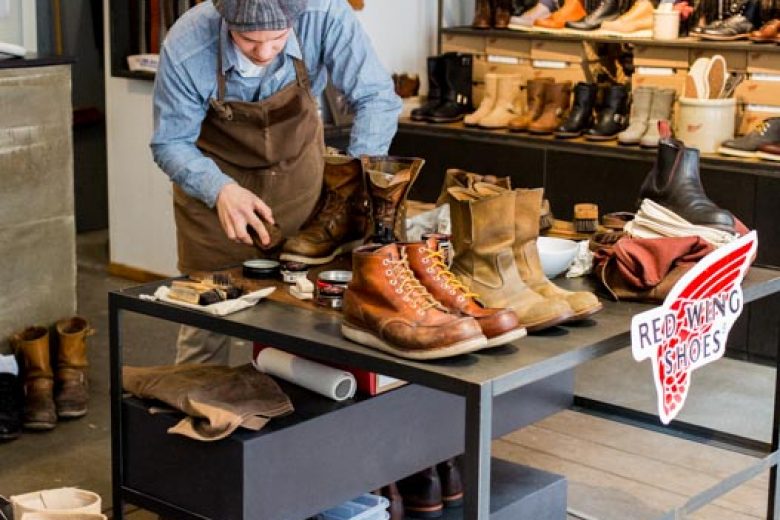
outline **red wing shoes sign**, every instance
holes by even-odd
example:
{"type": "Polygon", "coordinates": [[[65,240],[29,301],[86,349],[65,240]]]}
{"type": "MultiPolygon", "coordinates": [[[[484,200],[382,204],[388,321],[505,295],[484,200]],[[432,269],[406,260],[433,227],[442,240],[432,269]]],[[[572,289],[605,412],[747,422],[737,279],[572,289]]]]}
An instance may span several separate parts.
{"type": "Polygon", "coordinates": [[[692,371],[723,357],[729,332],[743,309],[743,295],[741,284],[757,249],[757,237],[754,231],[729,244],[720,247],[702,259],[677,282],[661,306],[634,316],[631,325],[632,356],[638,361],[650,358],[653,364],[653,375],[657,392],[659,416],[663,424],[668,424],[682,409],[690,387],[692,371]]]}

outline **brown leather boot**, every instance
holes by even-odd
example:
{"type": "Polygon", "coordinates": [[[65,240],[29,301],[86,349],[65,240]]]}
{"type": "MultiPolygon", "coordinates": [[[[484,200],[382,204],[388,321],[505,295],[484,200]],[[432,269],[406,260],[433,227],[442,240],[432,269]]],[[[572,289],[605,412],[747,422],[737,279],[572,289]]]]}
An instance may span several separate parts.
{"type": "Polygon", "coordinates": [[[299,262],[312,265],[317,265],[330,262],[338,255],[348,252],[362,244],[367,235],[369,214],[369,205],[361,162],[356,158],[338,155],[326,155],[321,200],[312,215],[296,235],[287,240],[282,249],[281,260],[299,262]]]}
{"type": "Polygon", "coordinates": [[[370,238],[377,243],[389,243],[405,238],[405,200],[412,185],[424,164],[424,160],[417,158],[411,158],[384,156],[362,156],[362,162],[367,181],[374,227],[374,235],[370,238]]]}
{"type": "Polygon", "coordinates": [[[56,426],[57,416],[53,398],[54,376],[50,361],[49,332],[44,326],[29,327],[13,336],[11,341],[17,354],[22,358],[25,398],[23,422],[23,427],[34,430],[50,430],[56,426]]]}
{"type": "Polygon", "coordinates": [[[387,511],[390,515],[389,520],[404,520],[404,505],[403,500],[395,482],[382,487],[379,494],[387,499],[391,504],[387,507],[387,511]]]}
{"type": "Polygon", "coordinates": [[[56,374],[57,385],[54,399],[58,416],[62,418],[75,418],[84,416],[87,412],[89,396],[88,391],[88,364],[86,338],[94,333],[94,329],[92,329],[84,318],[76,316],[71,318],[59,321],[56,325],[59,340],[58,344],[56,374]]]}
{"type": "Polygon", "coordinates": [[[511,308],[516,314],[521,325],[531,332],[550,327],[568,319],[574,313],[564,301],[551,301],[541,296],[529,288],[520,277],[512,248],[515,241],[515,229],[513,221],[515,212],[515,195],[510,189],[497,193],[479,190],[483,183],[477,183],[473,189],[455,187],[448,189],[452,231],[452,243],[456,254],[450,269],[468,289],[480,295],[480,299],[487,307],[500,308],[511,308]]]}
{"type": "Polygon", "coordinates": [[[544,94],[544,107],[539,118],[531,122],[528,126],[528,132],[535,134],[550,134],[562,124],[565,115],[569,109],[570,105],[571,91],[572,86],[571,82],[568,81],[561,83],[546,84],[544,94]]]}
{"type": "Polygon", "coordinates": [[[528,80],[526,88],[527,101],[525,113],[511,120],[508,124],[508,129],[513,132],[523,132],[527,131],[529,124],[540,117],[544,108],[545,99],[544,94],[547,84],[554,84],[554,79],[550,77],[546,77],[536,79],[528,80]]]}
{"type": "Polygon", "coordinates": [[[443,508],[441,482],[434,466],[404,479],[398,482],[398,487],[403,499],[404,506],[407,516],[415,518],[440,518],[443,513],[443,508]]]}
{"type": "Polygon", "coordinates": [[[487,342],[478,323],[472,318],[449,313],[419,282],[409,266],[405,251],[394,243],[386,245],[370,245],[361,247],[352,252],[352,279],[345,294],[343,310],[342,334],[352,341],[408,359],[422,360],[443,358],[471,352],[484,348],[487,342]]]}
{"type": "Polygon", "coordinates": [[[509,23],[512,16],[513,6],[513,0],[494,0],[494,7],[495,11],[494,16],[494,29],[508,29],[509,23]]]}
{"type": "Polygon", "coordinates": [[[446,170],[443,186],[439,196],[436,202],[437,206],[448,202],[448,195],[447,190],[452,187],[472,188],[476,182],[484,182],[501,186],[511,190],[510,177],[497,177],[493,175],[483,175],[466,171],[461,169],[451,169],[446,170]]]}
{"type": "Polygon", "coordinates": [[[437,465],[436,468],[440,479],[442,492],[442,500],[445,508],[456,508],[463,506],[463,499],[464,491],[459,467],[458,467],[456,458],[452,458],[437,465]]]}
{"type": "Polygon", "coordinates": [[[473,29],[490,29],[492,20],[491,4],[491,0],[476,0],[475,5],[475,12],[472,24],[473,29]]]}
{"type": "Polygon", "coordinates": [[[527,332],[520,325],[516,316],[511,309],[501,309],[487,308],[476,301],[478,295],[467,290],[448,268],[445,262],[444,253],[439,250],[438,243],[434,237],[423,242],[411,243],[404,246],[412,270],[419,281],[441,304],[452,312],[475,318],[487,340],[487,347],[504,345],[525,336],[527,332]]]}

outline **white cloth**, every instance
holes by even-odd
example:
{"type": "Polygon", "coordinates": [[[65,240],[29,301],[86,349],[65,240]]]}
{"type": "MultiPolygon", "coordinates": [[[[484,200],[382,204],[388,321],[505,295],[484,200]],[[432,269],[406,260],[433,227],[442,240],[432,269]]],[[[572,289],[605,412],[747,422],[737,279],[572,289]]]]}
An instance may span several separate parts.
{"type": "Polygon", "coordinates": [[[592,269],[594,256],[589,247],[589,240],[584,240],[579,242],[578,243],[578,248],[575,257],[565,275],[566,278],[574,278],[583,276],[591,273],[592,269]]]}
{"type": "Polygon", "coordinates": [[[14,355],[0,355],[0,373],[9,373],[18,376],[19,372],[18,364],[14,355]]]}
{"type": "Polygon", "coordinates": [[[356,380],[352,373],[331,367],[273,348],[268,347],[261,350],[254,361],[253,364],[257,370],[272,375],[310,390],[337,401],[341,401],[354,397],[356,389],[356,380]]]}
{"type": "Polygon", "coordinates": [[[448,204],[443,204],[432,210],[427,211],[406,219],[406,239],[411,242],[420,241],[423,234],[430,233],[450,234],[451,230],[451,226],[450,209],[448,204]]]}
{"type": "Polygon", "coordinates": [[[158,300],[168,303],[200,311],[219,316],[224,316],[253,306],[261,300],[271,294],[275,289],[273,286],[249,293],[238,298],[224,301],[208,305],[202,305],[192,304],[173,299],[169,297],[170,288],[163,285],[156,290],[153,296],[147,295],[140,295],[142,299],[153,301],[158,300]]]}
{"type": "Polygon", "coordinates": [[[637,238],[653,238],[672,237],[699,236],[716,247],[723,246],[737,239],[738,235],[709,227],[692,224],[675,213],[649,199],[644,199],[634,219],[625,225],[624,231],[637,238]]]}

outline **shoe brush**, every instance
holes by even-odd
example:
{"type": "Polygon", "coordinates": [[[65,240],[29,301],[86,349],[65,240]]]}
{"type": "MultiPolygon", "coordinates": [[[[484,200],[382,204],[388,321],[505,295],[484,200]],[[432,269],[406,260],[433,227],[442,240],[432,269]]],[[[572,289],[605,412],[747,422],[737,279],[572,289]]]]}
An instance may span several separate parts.
{"type": "Polygon", "coordinates": [[[597,231],[599,219],[598,208],[597,204],[587,203],[579,203],[574,206],[574,218],[573,222],[575,230],[580,233],[593,233],[597,231]]]}
{"type": "Polygon", "coordinates": [[[543,199],[542,203],[539,226],[540,233],[543,233],[553,227],[554,221],[554,215],[552,214],[550,204],[548,199],[543,199]]]}

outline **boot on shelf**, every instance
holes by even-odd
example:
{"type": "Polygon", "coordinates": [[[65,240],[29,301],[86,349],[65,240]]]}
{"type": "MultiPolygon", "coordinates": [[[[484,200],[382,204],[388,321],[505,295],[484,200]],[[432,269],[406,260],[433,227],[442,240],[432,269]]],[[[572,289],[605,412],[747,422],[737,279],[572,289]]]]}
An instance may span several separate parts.
{"type": "Polygon", "coordinates": [[[14,355],[0,355],[0,443],[16,439],[21,434],[22,426],[22,418],[24,402],[24,393],[17,363],[14,355]]]}
{"type": "Polygon", "coordinates": [[[535,27],[547,29],[560,29],[564,28],[567,22],[574,22],[582,20],[587,14],[580,0],[564,0],[564,4],[557,10],[548,17],[543,19],[539,19],[534,22],[535,27]]]}
{"type": "Polygon", "coordinates": [[[473,56],[469,54],[450,52],[442,55],[443,65],[441,103],[430,111],[427,120],[433,123],[450,123],[462,120],[465,115],[474,111],[472,99],[472,70],[473,56]]]}
{"type": "Polygon", "coordinates": [[[585,31],[593,31],[600,28],[604,22],[614,20],[620,16],[620,0],[602,0],[598,7],[583,19],[579,21],[570,21],[566,22],[565,26],[571,29],[585,31]]]}
{"type": "Polygon", "coordinates": [[[492,175],[484,175],[470,172],[460,169],[451,168],[446,171],[442,189],[436,203],[437,207],[438,206],[448,202],[448,189],[455,186],[463,188],[472,189],[476,183],[481,182],[498,185],[507,189],[511,189],[510,177],[499,177],[492,175]]]}
{"type": "Polygon", "coordinates": [[[523,132],[527,131],[530,124],[541,116],[543,110],[545,105],[545,91],[548,85],[554,84],[554,79],[550,77],[541,78],[528,80],[526,88],[527,103],[525,112],[521,115],[509,121],[508,126],[509,130],[513,132],[523,132]]]}
{"type": "Polygon", "coordinates": [[[463,503],[464,490],[460,470],[458,466],[456,457],[437,464],[436,469],[440,478],[442,493],[442,500],[445,508],[454,508],[461,507],[463,503]]]}
{"type": "Polygon", "coordinates": [[[648,130],[648,120],[650,116],[650,109],[656,90],[654,87],[640,87],[632,91],[632,99],[629,122],[627,129],[618,134],[618,142],[622,145],[637,145],[648,130]]]}
{"type": "Polygon", "coordinates": [[[492,17],[491,0],[476,0],[474,16],[472,23],[472,28],[484,30],[491,28],[492,17]]]}
{"type": "Polygon", "coordinates": [[[402,497],[407,516],[414,518],[421,518],[425,519],[442,517],[443,508],[441,482],[435,467],[431,467],[404,479],[398,482],[398,487],[402,497]]]}
{"type": "Polygon", "coordinates": [[[571,98],[571,82],[568,81],[559,83],[546,84],[544,92],[544,107],[540,116],[528,125],[528,131],[533,134],[550,134],[562,124],[563,118],[569,109],[571,98]]]}
{"type": "Polygon", "coordinates": [[[339,155],[326,155],[323,179],[323,189],[320,200],[309,219],[296,234],[285,242],[280,257],[284,261],[293,261],[313,265],[328,263],[338,255],[348,252],[362,244],[367,237],[369,222],[369,203],[360,159],[339,155]]]}
{"type": "Polygon", "coordinates": [[[658,129],[660,121],[671,121],[676,92],[674,89],[657,89],[654,93],[650,109],[647,129],[640,141],[640,146],[644,148],[656,148],[660,140],[660,135],[658,129]]]}
{"type": "Polygon", "coordinates": [[[617,19],[609,21],[604,21],[601,26],[602,33],[621,36],[642,37],[652,37],[653,16],[654,8],[653,3],[649,0],[637,0],[632,7],[617,19]]]}
{"type": "Polygon", "coordinates": [[[578,82],[574,89],[573,106],[567,118],[562,125],[557,128],[554,135],[559,138],[572,138],[580,136],[583,132],[591,126],[593,122],[593,113],[596,99],[597,85],[592,83],[578,82]]]}
{"type": "Polygon", "coordinates": [[[463,121],[466,126],[477,126],[483,118],[493,111],[496,104],[499,75],[494,73],[488,73],[485,77],[485,88],[484,95],[477,110],[474,112],[465,116],[463,121]]]}
{"type": "Polygon", "coordinates": [[[491,129],[502,129],[507,127],[510,121],[516,117],[519,111],[517,99],[522,81],[521,74],[504,74],[498,76],[496,101],[492,111],[490,112],[479,121],[478,126],[482,128],[491,129]]]}
{"type": "Polygon", "coordinates": [[[428,89],[426,102],[419,107],[412,110],[410,116],[413,121],[426,121],[434,109],[440,105],[442,101],[443,69],[443,61],[441,56],[428,56],[427,61],[428,89]]]}
{"type": "Polygon", "coordinates": [[[617,134],[625,130],[627,125],[628,105],[628,91],[625,85],[612,85],[607,91],[603,107],[600,110],[593,128],[589,129],[585,134],[586,140],[599,141],[603,141],[615,139],[617,134]]]}
{"type": "MultiPolygon", "coordinates": [[[[511,17],[508,28],[514,30],[532,30],[536,21],[539,20],[548,18],[554,10],[547,6],[545,2],[539,1],[519,14],[516,14],[511,17]]],[[[557,0],[554,4],[557,10],[557,0]]]]}
{"type": "Polygon", "coordinates": [[[424,160],[417,158],[410,158],[387,156],[363,156],[361,159],[368,189],[373,227],[372,241],[378,243],[389,243],[405,238],[405,202],[411,187],[418,175],[424,164],[424,160]]]}
{"type": "Polygon", "coordinates": [[[52,430],[57,424],[57,415],[54,400],[54,374],[52,369],[50,356],[49,333],[47,328],[39,326],[29,327],[13,336],[11,340],[17,355],[21,360],[25,398],[24,402],[23,425],[26,429],[37,430],[52,430]]]}
{"type": "Polygon", "coordinates": [[[390,514],[389,520],[404,520],[404,510],[403,499],[399,491],[396,483],[392,483],[382,487],[379,494],[384,497],[389,501],[389,505],[386,511],[390,514]]]}
{"type": "Polygon", "coordinates": [[[512,0],[494,0],[494,29],[507,29],[511,20],[513,9],[512,0]]]}
{"type": "Polygon", "coordinates": [[[94,334],[94,330],[90,326],[86,319],[77,316],[56,322],[56,328],[58,335],[58,340],[56,375],[56,389],[54,397],[58,418],[76,418],[84,416],[87,412],[89,396],[88,389],[88,374],[87,337],[94,334]]]}
{"type": "MultiPolygon", "coordinates": [[[[574,312],[565,301],[547,300],[529,288],[521,279],[512,248],[515,242],[515,192],[478,182],[473,189],[454,187],[448,189],[452,231],[451,238],[455,255],[451,270],[470,291],[480,295],[480,300],[489,308],[511,308],[515,313],[521,326],[532,332],[553,326],[569,319],[574,312]],[[491,186],[491,190],[484,190],[483,186],[491,186]]],[[[534,226],[538,231],[538,212],[534,226]]]]}

